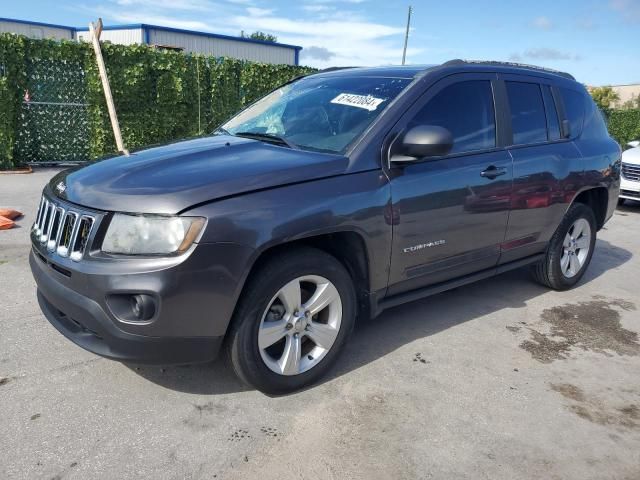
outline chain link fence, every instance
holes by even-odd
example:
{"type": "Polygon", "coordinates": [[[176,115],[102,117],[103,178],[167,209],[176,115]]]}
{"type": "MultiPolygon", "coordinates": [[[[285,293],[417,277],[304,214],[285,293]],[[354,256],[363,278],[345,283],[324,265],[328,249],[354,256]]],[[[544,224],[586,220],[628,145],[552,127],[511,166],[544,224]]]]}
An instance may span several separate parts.
{"type": "Polygon", "coordinates": [[[26,61],[27,87],[21,109],[15,147],[15,158],[22,163],[45,165],[84,162],[89,158],[89,121],[84,64],[68,60],[33,58],[26,61]]]}

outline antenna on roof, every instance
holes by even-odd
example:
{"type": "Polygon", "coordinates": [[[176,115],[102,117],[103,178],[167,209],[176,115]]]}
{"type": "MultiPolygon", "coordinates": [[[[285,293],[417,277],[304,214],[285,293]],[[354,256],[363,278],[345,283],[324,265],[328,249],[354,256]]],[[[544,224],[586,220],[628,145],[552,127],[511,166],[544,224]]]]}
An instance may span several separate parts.
{"type": "Polygon", "coordinates": [[[405,35],[403,52],[402,59],[402,65],[405,65],[407,47],[409,34],[411,18],[412,10],[412,6],[408,6],[408,13],[406,30],[405,35]]]}

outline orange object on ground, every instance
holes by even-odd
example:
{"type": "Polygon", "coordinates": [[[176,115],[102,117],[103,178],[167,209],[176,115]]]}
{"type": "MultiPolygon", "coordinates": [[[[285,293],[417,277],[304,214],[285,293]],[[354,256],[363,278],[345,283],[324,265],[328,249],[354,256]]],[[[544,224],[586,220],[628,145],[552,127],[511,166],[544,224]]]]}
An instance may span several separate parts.
{"type": "Polygon", "coordinates": [[[7,230],[12,228],[15,226],[15,222],[11,219],[0,216],[0,230],[7,230]]]}
{"type": "Polygon", "coordinates": [[[0,208],[0,217],[4,217],[11,220],[14,220],[19,217],[22,216],[22,213],[16,210],[10,209],[6,209],[0,208]]]}

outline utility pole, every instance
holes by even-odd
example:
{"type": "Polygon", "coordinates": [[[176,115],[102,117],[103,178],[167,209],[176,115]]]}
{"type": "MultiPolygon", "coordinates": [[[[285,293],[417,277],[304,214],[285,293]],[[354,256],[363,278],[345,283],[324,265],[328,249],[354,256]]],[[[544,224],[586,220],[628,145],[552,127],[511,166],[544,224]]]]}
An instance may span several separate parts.
{"type": "Polygon", "coordinates": [[[407,47],[409,34],[411,18],[412,10],[412,6],[408,6],[408,14],[407,23],[404,42],[404,46],[402,58],[402,65],[405,65],[407,47]]]}

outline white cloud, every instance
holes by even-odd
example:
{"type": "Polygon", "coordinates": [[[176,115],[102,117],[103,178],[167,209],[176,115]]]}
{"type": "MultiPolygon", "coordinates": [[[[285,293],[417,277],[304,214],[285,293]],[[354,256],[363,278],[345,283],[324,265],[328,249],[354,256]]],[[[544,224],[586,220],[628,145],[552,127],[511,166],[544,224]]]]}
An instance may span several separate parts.
{"type": "Polygon", "coordinates": [[[168,17],[160,15],[151,15],[143,13],[121,13],[119,14],[111,14],[111,18],[123,23],[145,23],[181,29],[203,31],[211,31],[209,25],[200,21],[186,20],[182,20],[172,17],[168,17]]]}
{"type": "MultiPolygon", "coordinates": [[[[186,29],[220,33],[239,36],[240,32],[262,31],[277,36],[279,42],[303,46],[302,59],[304,64],[322,68],[330,66],[360,65],[365,66],[399,64],[402,57],[402,45],[405,26],[370,21],[366,16],[366,9],[359,8],[356,12],[343,9],[346,2],[353,6],[367,0],[351,0],[340,4],[333,0],[302,1],[300,8],[316,12],[309,15],[279,10],[277,14],[272,9],[259,7],[253,0],[216,0],[215,7],[207,0],[104,0],[103,5],[86,7],[93,14],[99,14],[112,23],[146,23],[186,29]],[[211,14],[203,14],[195,10],[212,7],[211,14]]],[[[412,45],[411,38],[407,55],[408,60],[427,50],[422,46],[412,45]]]]}
{"type": "Polygon", "coordinates": [[[249,7],[248,9],[247,7],[247,12],[250,16],[255,17],[268,16],[272,14],[274,10],[254,7],[249,7]]]}
{"type": "Polygon", "coordinates": [[[610,0],[610,4],[611,8],[620,13],[627,22],[634,23],[640,23],[640,0],[610,0]]]}
{"type": "Polygon", "coordinates": [[[288,18],[272,16],[255,17],[245,16],[236,16],[229,19],[227,23],[247,26],[246,30],[254,29],[277,32],[287,34],[292,34],[338,38],[345,42],[350,39],[367,40],[402,34],[405,28],[367,22],[343,20],[313,21],[315,20],[293,20],[288,18]]]}
{"type": "Polygon", "coordinates": [[[530,48],[521,53],[512,53],[509,60],[516,61],[522,61],[523,59],[546,60],[566,60],[577,61],[582,59],[579,55],[553,48],[541,47],[536,48],[530,48]]]}
{"type": "Polygon", "coordinates": [[[532,21],[532,26],[541,30],[549,31],[549,30],[553,29],[554,26],[552,21],[547,17],[543,16],[539,16],[532,21]]]}
{"type": "Polygon", "coordinates": [[[172,10],[193,11],[207,11],[213,9],[213,4],[206,0],[115,0],[116,4],[122,7],[132,7],[155,8],[172,10]]]}

